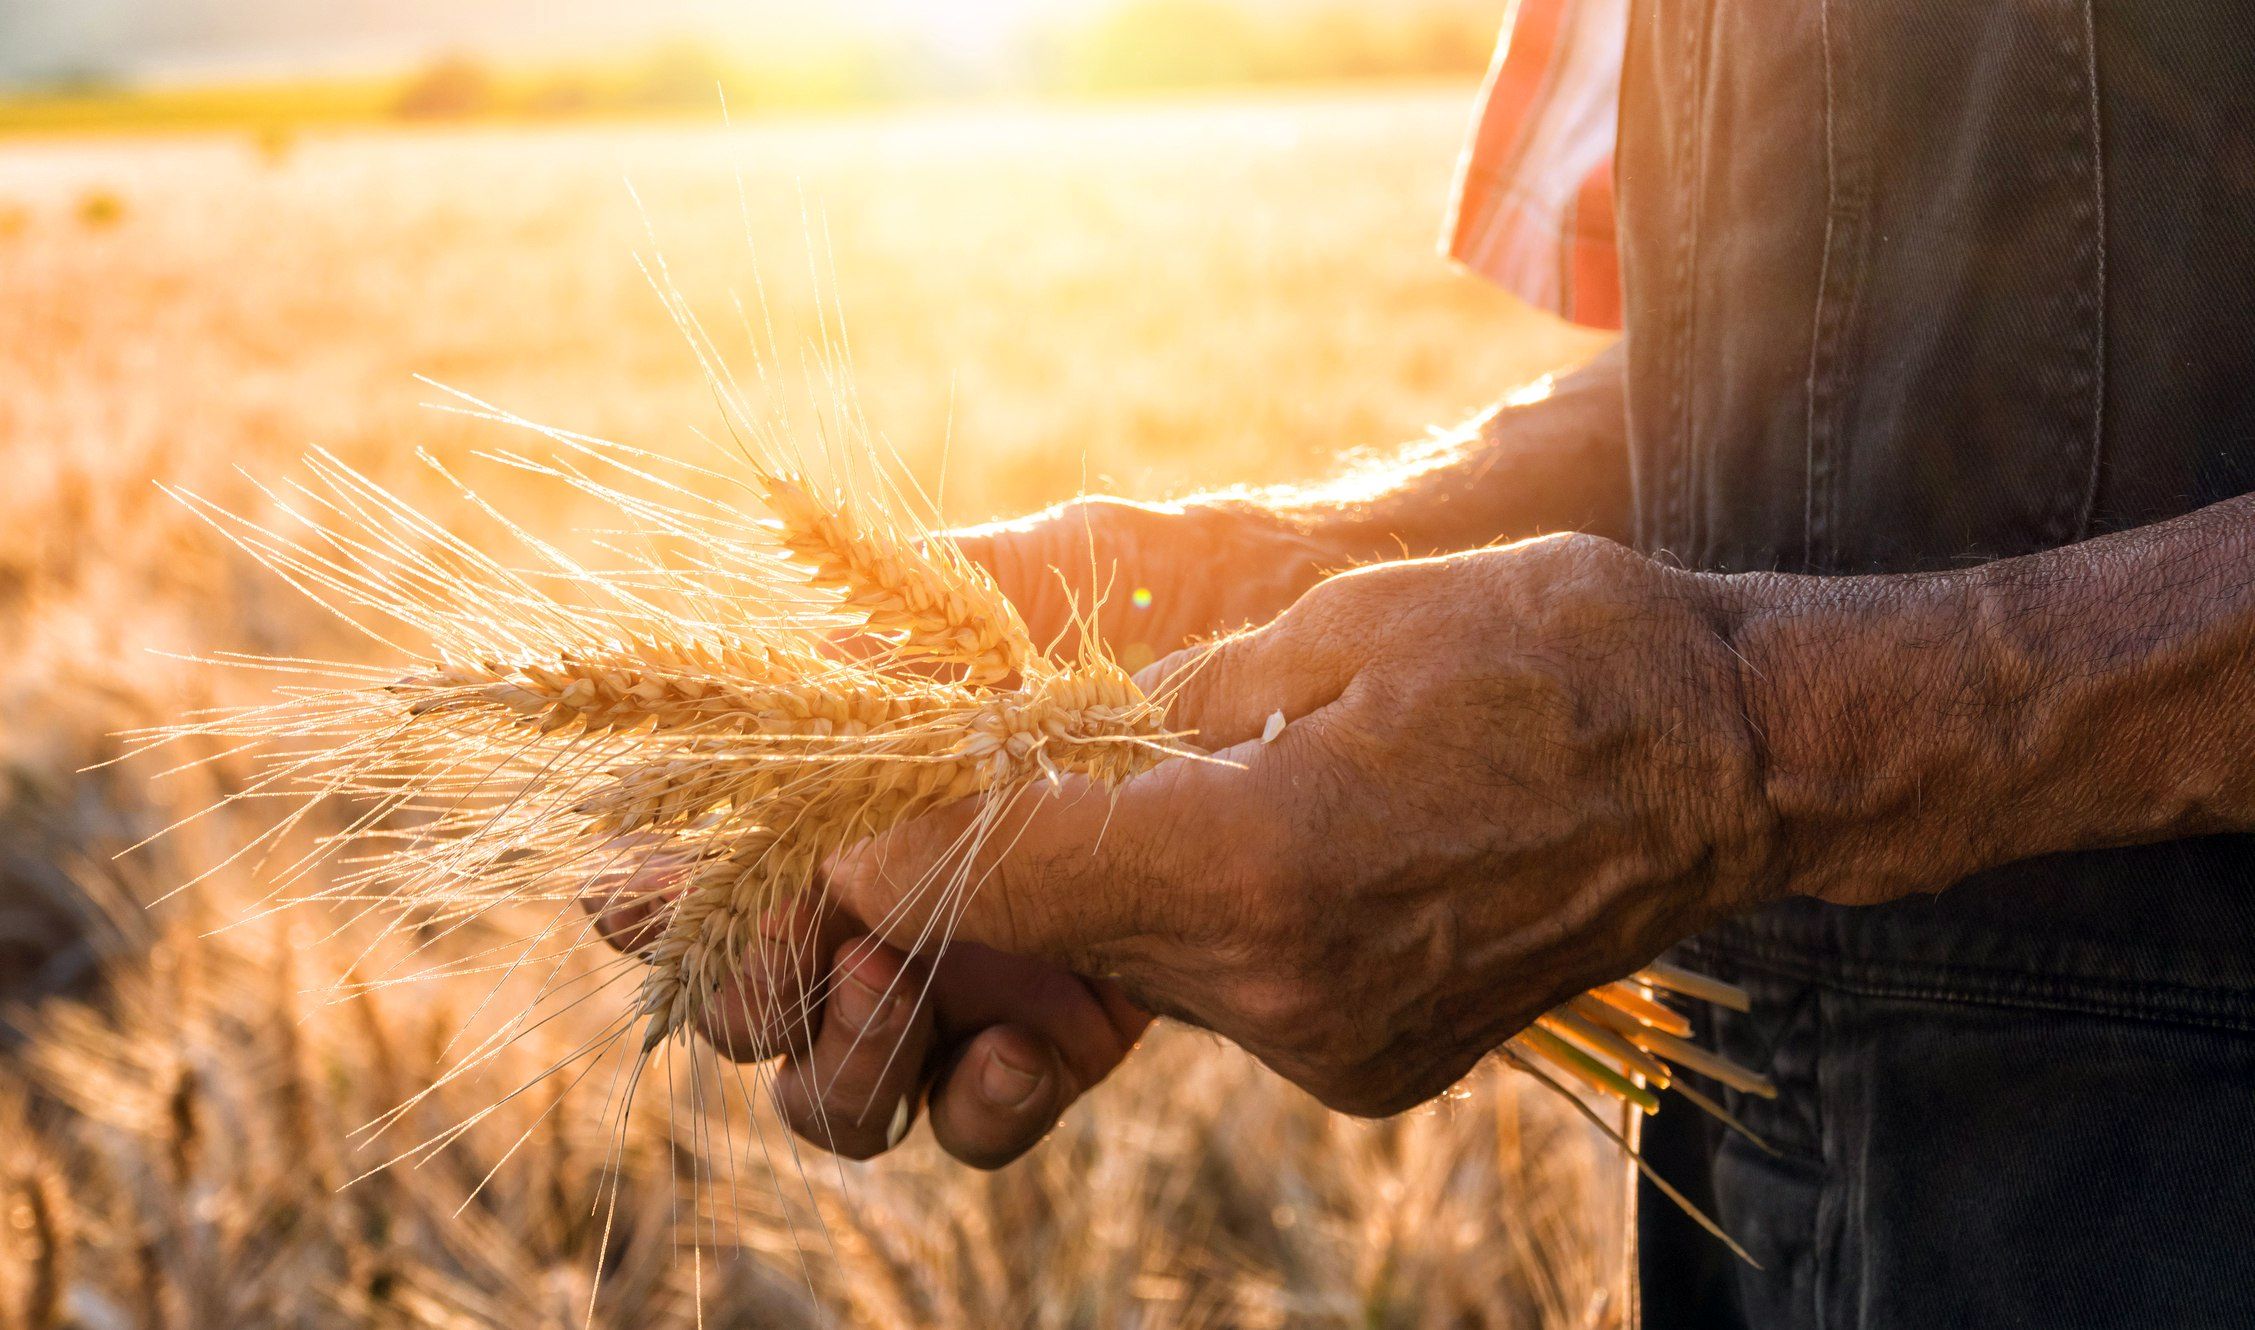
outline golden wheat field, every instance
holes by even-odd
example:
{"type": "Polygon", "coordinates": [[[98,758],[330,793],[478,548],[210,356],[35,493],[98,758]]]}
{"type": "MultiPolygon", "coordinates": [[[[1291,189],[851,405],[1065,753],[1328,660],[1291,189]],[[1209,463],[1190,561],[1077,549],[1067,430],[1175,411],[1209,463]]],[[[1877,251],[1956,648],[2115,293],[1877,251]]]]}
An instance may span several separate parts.
{"type": "MultiPolygon", "coordinates": [[[[526,441],[437,410],[422,374],[543,422],[687,457],[719,424],[704,378],[633,257],[655,253],[728,341],[738,299],[788,347],[817,341],[842,309],[861,408],[953,520],[990,518],[1094,490],[1144,497],[1320,477],[1345,452],[1411,439],[1592,348],[1437,259],[1432,248],[1469,87],[1058,109],[945,111],[709,127],[384,131],[313,136],[44,139],[0,143],[0,926],[0,1326],[732,1326],[1595,1326],[1618,1322],[1621,1169],[1606,1147],[1531,1083],[1485,1068],[1445,1101],[1383,1124],[1338,1119],[1228,1046],[1165,1028],[1028,1159],[992,1175],[959,1168],[921,1140],[866,1165],[795,1153],[780,1126],[739,1124],[732,1144],[670,1130],[662,1096],[611,1122],[602,1096],[546,1083],[509,1101],[428,1162],[368,1173],[398,1149],[358,1129],[431,1086],[484,990],[465,983],[386,986],[337,1002],[327,988],[382,961],[369,939],[314,913],[260,914],[249,866],[231,863],[168,898],[247,839],[252,812],[234,805],[118,858],[243,780],[228,760],[168,775],[156,761],[81,770],[117,752],[113,735],[258,686],[185,658],[226,650],[350,657],[355,641],[158,490],[183,486],[250,515],[273,512],[258,488],[319,446],[443,516],[458,502],[415,455],[469,468],[473,451],[526,441]]],[[[451,1083],[416,1103],[402,1129],[420,1138],[471,1117],[573,1040],[566,1021],[513,1048],[500,1082],[451,1083]]],[[[561,543],[595,539],[589,514],[559,504],[542,528],[561,543]]]]}

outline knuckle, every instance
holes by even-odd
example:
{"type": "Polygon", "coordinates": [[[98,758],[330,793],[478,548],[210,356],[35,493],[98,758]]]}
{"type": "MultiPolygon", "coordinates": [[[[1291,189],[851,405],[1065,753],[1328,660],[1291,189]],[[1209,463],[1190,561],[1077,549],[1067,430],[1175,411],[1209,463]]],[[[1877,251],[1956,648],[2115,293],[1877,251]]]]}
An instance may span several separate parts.
{"type": "Polygon", "coordinates": [[[1085,496],[1046,509],[1034,530],[1046,553],[1056,558],[1068,552],[1084,553],[1092,540],[1099,555],[1119,554],[1123,545],[1132,544],[1156,512],[1137,503],[1103,496],[1085,496]]]}
{"type": "Polygon", "coordinates": [[[1534,538],[1514,547],[1521,559],[1553,564],[1562,569],[1602,565],[1613,561],[1616,555],[1627,553],[1626,549],[1610,539],[1582,532],[1561,532],[1534,538]]]}
{"type": "Polygon", "coordinates": [[[1075,498],[1055,506],[1049,512],[1050,521],[1055,525],[1077,527],[1087,524],[1111,525],[1148,511],[1141,505],[1109,496],[1090,495],[1075,498]]]}
{"type": "Polygon", "coordinates": [[[1618,587],[1652,565],[1643,556],[1610,539],[1584,533],[1567,533],[1542,539],[1534,551],[1541,580],[1553,590],[1602,595],[1606,587],[1618,587]]]}
{"type": "Polygon", "coordinates": [[[1368,617],[1373,603],[1386,597],[1396,585],[1402,571],[1397,565],[1379,564],[1349,570],[1323,580],[1292,605],[1276,622],[1277,632],[1288,634],[1303,632],[1321,634],[1352,625],[1368,617]]]}
{"type": "Polygon", "coordinates": [[[1363,1119],[1375,1119],[1390,1116],[1391,1112],[1369,1085],[1348,1077],[1328,1076],[1317,1082],[1305,1086],[1325,1107],[1335,1112],[1363,1119]]]}
{"type": "Polygon", "coordinates": [[[1269,1050],[1262,1058],[1271,1068],[1334,1112],[1365,1118],[1388,1116],[1384,1087],[1368,1076],[1360,1065],[1340,1060],[1331,1049],[1317,1047],[1304,1050],[1269,1050]]]}
{"type": "Polygon", "coordinates": [[[1408,1110],[1423,1102],[1426,1097],[1406,1094],[1394,1087],[1376,1086],[1357,1079],[1342,1079],[1330,1087],[1329,1092],[1317,1092],[1317,1098],[1334,1111],[1347,1115],[1368,1120],[1383,1119],[1408,1110]]]}

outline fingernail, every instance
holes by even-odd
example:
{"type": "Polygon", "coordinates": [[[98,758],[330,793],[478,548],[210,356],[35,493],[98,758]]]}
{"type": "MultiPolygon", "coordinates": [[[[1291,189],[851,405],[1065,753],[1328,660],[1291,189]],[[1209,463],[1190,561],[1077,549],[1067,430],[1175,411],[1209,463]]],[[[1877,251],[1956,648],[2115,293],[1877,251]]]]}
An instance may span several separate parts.
{"type": "Polygon", "coordinates": [[[839,1018],[855,1029],[868,1030],[880,1026],[889,1012],[890,996],[851,973],[842,978],[832,999],[832,1006],[839,1018]]]}
{"type": "Polygon", "coordinates": [[[1041,1087],[1044,1077],[1040,1069],[1028,1069],[1015,1064],[999,1053],[990,1055],[980,1077],[980,1095],[994,1106],[1015,1110],[1026,1107],[1041,1087]]]}
{"type": "Polygon", "coordinates": [[[888,1149],[898,1146],[907,1133],[911,1121],[909,1100],[905,1097],[898,1101],[887,1130],[886,1144],[888,1149]]]}

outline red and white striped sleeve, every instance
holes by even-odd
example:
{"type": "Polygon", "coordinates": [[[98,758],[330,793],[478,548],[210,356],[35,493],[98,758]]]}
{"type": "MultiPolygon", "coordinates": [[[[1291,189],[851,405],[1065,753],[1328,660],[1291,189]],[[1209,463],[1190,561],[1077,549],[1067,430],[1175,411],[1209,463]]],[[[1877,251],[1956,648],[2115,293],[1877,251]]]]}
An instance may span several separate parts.
{"type": "Polygon", "coordinates": [[[1486,81],[1474,129],[1461,159],[1442,245],[1447,255],[1532,303],[1578,324],[1618,329],[1622,307],[1613,206],[1613,162],[1628,0],[1515,0],[1486,81]]]}

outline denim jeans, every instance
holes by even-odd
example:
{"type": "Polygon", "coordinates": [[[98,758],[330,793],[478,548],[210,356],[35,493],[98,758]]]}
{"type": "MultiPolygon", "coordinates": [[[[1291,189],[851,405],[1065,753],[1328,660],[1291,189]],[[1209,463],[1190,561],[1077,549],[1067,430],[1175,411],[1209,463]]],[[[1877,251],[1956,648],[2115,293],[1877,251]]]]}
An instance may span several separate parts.
{"type": "MultiPolygon", "coordinates": [[[[1811,904],[1763,911],[1682,947],[1678,960],[1746,986],[1753,1011],[1700,1013],[1701,1040],[1777,1080],[1776,1101],[1730,1095],[1730,1105],[1774,1155],[1671,1103],[1647,1149],[1667,1173],[1696,1169],[1708,1207],[1763,1267],[1747,1269],[1648,1191],[1643,1198],[1646,1326],[2024,1327],[2217,1327],[2255,1324],[2255,988],[2204,980],[2160,956],[2040,955],[2034,943],[1971,956],[1964,934],[1919,919],[1925,900],[1880,910],[1903,929],[1840,926],[1848,913],[1811,904]]],[[[2244,844],[2196,846],[2217,860],[2244,858],[2244,844]]]]}
{"type": "MultiPolygon", "coordinates": [[[[1617,169],[1628,345],[1627,424],[1642,547],[1695,568],[1834,574],[1935,570],[2041,550],[2255,491],[2255,7],[2238,0],[1633,0],[1617,169]]],[[[1860,911],[1798,901],[1752,913],[1685,944],[1678,959],[1745,983],[1753,1012],[1703,1014],[1701,1037],[1778,1080],[1776,1102],[1726,1097],[1778,1154],[1724,1136],[1678,1102],[1655,1122],[1647,1154],[1748,1246],[1762,1268],[1740,1265],[1646,1190],[1641,1242],[1647,1327],[2255,1326],[2255,837],[2216,837],[2011,864],[1933,895],[1860,911]]]]}

